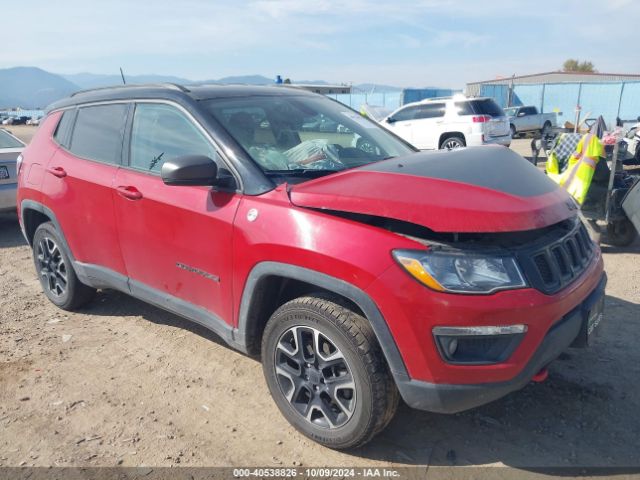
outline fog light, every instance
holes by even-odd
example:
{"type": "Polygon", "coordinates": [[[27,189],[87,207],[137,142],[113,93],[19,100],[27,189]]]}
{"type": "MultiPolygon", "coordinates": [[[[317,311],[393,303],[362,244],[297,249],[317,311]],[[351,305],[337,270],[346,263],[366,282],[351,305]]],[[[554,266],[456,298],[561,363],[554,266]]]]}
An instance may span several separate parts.
{"type": "Polygon", "coordinates": [[[470,364],[483,365],[499,363],[507,360],[515,350],[527,331],[526,325],[512,325],[508,326],[485,326],[463,327],[437,327],[433,329],[434,338],[440,354],[446,362],[454,364],[470,364]]]}
{"type": "Polygon", "coordinates": [[[458,345],[458,341],[456,338],[452,338],[454,339],[451,339],[447,348],[447,350],[450,356],[453,356],[455,353],[457,349],[458,345]]]}

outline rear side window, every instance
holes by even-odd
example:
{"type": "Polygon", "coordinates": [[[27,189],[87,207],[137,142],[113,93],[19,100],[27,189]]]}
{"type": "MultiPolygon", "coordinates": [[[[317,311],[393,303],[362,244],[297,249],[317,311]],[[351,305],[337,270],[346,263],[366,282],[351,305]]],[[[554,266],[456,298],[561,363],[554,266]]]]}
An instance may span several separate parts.
{"type": "Polygon", "coordinates": [[[174,107],[162,104],[143,104],[136,105],[131,136],[130,157],[130,167],[149,172],[159,172],[165,160],[185,155],[204,155],[212,159],[216,158],[215,149],[191,120],[174,107]]]}
{"type": "Polygon", "coordinates": [[[58,144],[62,145],[63,147],[67,148],[69,147],[71,128],[72,130],[73,121],[75,110],[65,110],[57,126],[54,134],[54,138],[58,144]]]}
{"type": "Polygon", "coordinates": [[[493,99],[483,99],[479,100],[473,100],[468,102],[472,107],[475,114],[482,115],[488,115],[493,117],[497,117],[504,116],[504,112],[493,99]]]}
{"type": "Polygon", "coordinates": [[[124,104],[112,104],[79,108],[71,141],[70,149],[73,154],[81,157],[109,164],[119,164],[121,160],[123,137],[128,106],[124,104]]]}
{"type": "Polygon", "coordinates": [[[445,113],[445,103],[429,103],[419,106],[414,118],[417,119],[425,119],[443,117],[445,113]]]}
{"type": "Polygon", "coordinates": [[[455,107],[458,114],[458,115],[462,116],[469,115],[474,115],[475,113],[471,102],[467,101],[463,101],[461,102],[455,102],[455,107]]]}

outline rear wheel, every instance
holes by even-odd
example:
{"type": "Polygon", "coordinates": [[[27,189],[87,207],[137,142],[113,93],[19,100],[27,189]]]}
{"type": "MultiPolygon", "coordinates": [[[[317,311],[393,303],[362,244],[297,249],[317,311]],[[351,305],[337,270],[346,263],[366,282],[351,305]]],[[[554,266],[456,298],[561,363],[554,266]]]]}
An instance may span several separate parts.
{"type": "Polygon", "coordinates": [[[607,241],[610,245],[622,247],[630,245],[636,238],[638,234],[632,222],[627,218],[626,218],[613,222],[607,223],[607,241]]]}
{"type": "Polygon", "coordinates": [[[262,358],[264,374],[272,396],[283,415],[302,434],[329,448],[342,449],[363,445],[386,426],[394,415],[399,399],[399,395],[372,330],[366,319],[339,303],[338,299],[329,299],[318,296],[305,296],[293,300],[280,307],[272,316],[266,326],[262,343],[262,358]]]}
{"type": "Polygon", "coordinates": [[[544,137],[548,132],[551,127],[551,123],[548,121],[546,121],[543,126],[540,132],[542,137],[544,137]]]}
{"type": "Polygon", "coordinates": [[[52,223],[48,222],[42,224],[36,229],[33,240],[33,255],[35,267],[38,274],[43,291],[49,300],[57,306],[65,310],[73,310],[87,303],[94,297],[96,290],[81,283],[76,275],[69,258],[63,247],[58,233],[52,223]]]}
{"type": "Polygon", "coordinates": [[[466,145],[464,138],[457,136],[453,136],[443,139],[439,148],[441,149],[452,150],[460,148],[467,146],[466,145]]]}

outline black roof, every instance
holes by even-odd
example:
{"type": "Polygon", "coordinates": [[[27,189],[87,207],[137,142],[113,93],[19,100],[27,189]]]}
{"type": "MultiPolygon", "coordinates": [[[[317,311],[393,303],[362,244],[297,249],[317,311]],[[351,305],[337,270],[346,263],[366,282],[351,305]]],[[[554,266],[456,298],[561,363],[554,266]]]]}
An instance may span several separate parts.
{"type": "Polygon", "coordinates": [[[116,100],[155,99],[181,100],[190,99],[195,101],[218,98],[254,96],[313,95],[317,95],[300,88],[290,87],[284,87],[279,85],[267,86],[239,85],[202,85],[186,86],[168,83],[161,84],[137,84],[106,87],[79,91],[66,98],[55,102],[47,108],[47,112],[67,107],[88,103],[116,100]]]}

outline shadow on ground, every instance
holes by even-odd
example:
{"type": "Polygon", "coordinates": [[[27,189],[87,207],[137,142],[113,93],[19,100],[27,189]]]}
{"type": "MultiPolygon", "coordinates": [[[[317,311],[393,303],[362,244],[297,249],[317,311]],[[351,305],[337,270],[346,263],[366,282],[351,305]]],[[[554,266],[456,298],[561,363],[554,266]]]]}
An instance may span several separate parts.
{"type": "MultiPolygon", "coordinates": [[[[473,410],[453,415],[441,415],[417,411],[402,405],[389,427],[365,447],[344,452],[348,455],[408,465],[428,465],[435,466],[503,464],[523,470],[550,467],[584,467],[605,465],[629,468],[637,472],[640,467],[637,437],[640,427],[640,356],[635,340],[640,337],[640,305],[608,295],[606,318],[602,323],[594,345],[586,349],[571,349],[550,366],[550,377],[543,383],[532,383],[523,389],[495,402],[473,410]]],[[[140,316],[154,323],[185,329],[223,346],[223,340],[203,327],[117,292],[105,291],[99,293],[95,301],[82,311],[88,315],[121,316],[140,316]]],[[[16,220],[0,216],[0,248],[25,245],[16,220]]]]}
{"type": "Polygon", "coordinates": [[[16,214],[10,213],[0,213],[0,248],[15,247],[22,245],[26,245],[27,243],[21,232],[16,214]]]}

